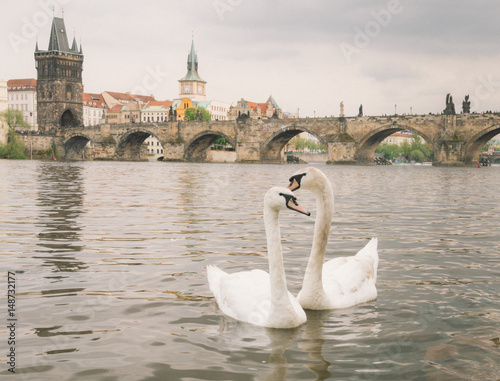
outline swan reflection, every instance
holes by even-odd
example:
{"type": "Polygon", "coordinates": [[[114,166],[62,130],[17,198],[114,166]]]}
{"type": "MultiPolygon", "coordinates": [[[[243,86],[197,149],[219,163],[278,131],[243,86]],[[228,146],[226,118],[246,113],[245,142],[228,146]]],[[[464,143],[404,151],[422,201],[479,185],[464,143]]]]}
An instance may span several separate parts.
{"type": "Polygon", "coordinates": [[[344,361],[341,349],[344,345],[361,346],[366,345],[366,338],[377,338],[381,330],[381,323],[378,323],[378,313],[373,305],[363,305],[351,309],[316,311],[307,310],[307,322],[297,328],[291,329],[271,329],[240,322],[224,315],[219,315],[219,325],[210,330],[209,334],[218,338],[220,345],[230,351],[244,351],[246,358],[255,364],[253,369],[260,375],[265,374],[265,380],[287,380],[291,373],[303,372],[302,366],[312,372],[318,381],[329,379],[335,368],[335,363],[344,361]],[[339,347],[339,358],[325,358],[324,353],[332,353],[332,348],[322,348],[327,343],[333,343],[333,347],[339,347]],[[263,361],[262,353],[268,354],[263,361]],[[302,364],[300,369],[296,368],[298,364],[302,364]],[[260,365],[265,363],[265,369],[260,365]]]}

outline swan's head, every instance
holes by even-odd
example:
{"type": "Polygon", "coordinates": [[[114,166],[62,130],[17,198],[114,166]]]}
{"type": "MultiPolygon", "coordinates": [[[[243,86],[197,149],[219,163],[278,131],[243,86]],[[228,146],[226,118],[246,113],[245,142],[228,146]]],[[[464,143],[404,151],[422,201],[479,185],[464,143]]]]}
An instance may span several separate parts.
{"type": "Polygon", "coordinates": [[[291,191],[295,191],[299,189],[310,190],[308,191],[314,192],[318,190],[322,190],[329,181],[325,174],[320,170],[316,168],[312,167],[308,167],[297,171],[294,175],[289,178],[290,183],[288,187],[291,191]]]}
{"type": "Polygon", "coordinates": [[[288,209],[310,216],[310,212],[309,212],[303,207],[299,205],[295,196],[289,189],[282,187],[272,187],[266,194],[264,198],[264,207],[272,210],[279,211],[288,209]]]}

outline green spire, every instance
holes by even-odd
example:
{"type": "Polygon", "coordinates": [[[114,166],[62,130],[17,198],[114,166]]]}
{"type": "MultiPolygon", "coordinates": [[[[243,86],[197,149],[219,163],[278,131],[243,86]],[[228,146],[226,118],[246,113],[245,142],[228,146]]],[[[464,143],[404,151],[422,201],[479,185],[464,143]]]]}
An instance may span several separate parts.
{"type": "Polygon", "coordinates": [[[190,52],[188,56],[187,65],[187,74],[179,81],[192,81],[205,82],[199,75],[197,71],[198,69],[198,61],[196,53],[194,46],[194,40],[193,38],[190,52]]]}

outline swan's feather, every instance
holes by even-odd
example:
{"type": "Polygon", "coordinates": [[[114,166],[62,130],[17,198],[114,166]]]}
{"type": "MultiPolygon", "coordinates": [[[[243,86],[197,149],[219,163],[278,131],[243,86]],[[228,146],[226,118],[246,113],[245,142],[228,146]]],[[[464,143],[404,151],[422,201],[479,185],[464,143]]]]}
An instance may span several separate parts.
{"type": "Polygon", "coordinates": [[[325,291],[331,304],[331,308],[345,308],[372,300],[376,299],[377,295],[376,282],[378,263],[377,238],[373,238],[365,247],[354,256],[337,258],[329,261],[324,264],[322,273],[323,285],[325,291]]]}
{"type": "Polygon", "coordinates": [[[306,321],[306,317],[305,313],[292,294],[287,292],[296,316],[289,320],[285,312],[278,322],[273,322],[269,320],[271,305],[271,290],[269,275],[267,272],[260,270],[255,270],[239,272],[230,274],[223,271],[213,265],[207,265],[207,275],[210,289],[214,295],[218,305],[223,313],[233,318],[244,322],[266,327],[275,328],[291,328],[300,325],[306,321]]]}

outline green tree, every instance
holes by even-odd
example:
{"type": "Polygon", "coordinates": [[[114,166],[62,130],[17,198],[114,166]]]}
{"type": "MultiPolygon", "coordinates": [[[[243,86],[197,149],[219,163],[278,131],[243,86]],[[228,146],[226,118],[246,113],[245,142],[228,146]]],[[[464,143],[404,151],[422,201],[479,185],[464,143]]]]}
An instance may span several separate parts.
{"type": "Polygon", "coordinates": [[[223,137],[221,137],[214,141],[214,142],[211,147],[211,150],[231,150],[230,147],[233,148],[233,147],[228,140],[223,137]]]}
{"type": "Polygon", "coordinates": [[[211,118],[211,116],[208,110],[207,110],[203,107],[199,107],[198,109],[201,113],[203,122],[204,121],[209,121],[211,118]]]}
{"type": "Polygon", "coordinates": [[[385,144],[383,145],[379,145],[376,150],[377,153],[380,153],[384,155],[386,159],[391,160],[396,158],[402,153],[402,149],[400,145],[396,144],[385,144]]]}
{"type": "Polygon", "coordinates": [[[11,159],[26,159],[26,157],[23,152],[24,152],[25,146],[24,142],[20,139],[15,130],[11,128],[9,128],[7,136],[7,144],[3,146],[0,146],[0,158],[11,159]]]}
{"type": "Polygon", "coordinates": [[[185,115],[184,113],[185,119],[186,120],[195,120],[196,118],[196,108],[194,108],[190,107],[185,110],[185,115]]]}
{"type": "Polygon", "coordinates": [[[409,160],[412,160],[417,162],[421,162],[425,161],[425,157],[424,153],[420,150],[412,150],[409,155],[409,160]]]}
{"type": "Polygon", "coordinates": [[[0,112],[0,117],[8,126],[12,128],[16,127],[25,128],[31,128],[28,124],[24,119],[24,117],[21,111],[19,110],[9,108],[1,113],[0,112]]]}
{"type": "Polygon", "coordinates": [[[405,140],[401,145],[401,149],[404,156],[408,157],[410,152],[411,152],[411,147],[407,140],[405,140]]]}
{"type": "Polygon", "coordinates": [[[201,107],[197,108],[194,108],[190,107],[192,108],[187,108],[185,112],[185,119],[188,120],[196,120],[197,112],[200,112],[203,121],[207,121],[211,119],[210,113],[205,108],[201,107]]]}
{"type": "Polygon", "coordinates": [[[306,139],[304,138],[298,137],[293,139],[290,143],[290,144],[293,148],[293,150],[298,151],[303,151],[306,149],[308,149],[312,151],[325,151],[325,149],[324,145],[320,143],[313,140],[306,139]]]}

